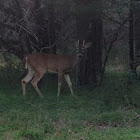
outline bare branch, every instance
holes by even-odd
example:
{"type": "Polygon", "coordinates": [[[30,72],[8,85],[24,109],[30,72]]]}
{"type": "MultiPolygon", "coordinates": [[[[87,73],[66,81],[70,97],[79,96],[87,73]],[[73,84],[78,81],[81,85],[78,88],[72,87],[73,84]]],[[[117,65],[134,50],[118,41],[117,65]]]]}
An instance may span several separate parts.
{"type": "Polygon", "coordinates": [[[12,25],[1,22],[0,21],[0,26],[3,26],[9,29],[14,30],[16,29],[12,26],[12,25]]]}
{"type": "MultiPolygon", "coordinates": [[[[103,18],[106,20],[112,21],[112,22],[117,24],[121,26],[123,24],[121,22],[114,19],[110,16],[104,13],[103,18]]],[[[129,27],[125,26],[123,27],[127,28],[129,27]]]]}
{"type": "Polygon", "coordinates": [[[29,30],[29,29],[25,28],[27,27],[24,27],[21,25],[17,23],[16,25],[18,26],[27,32],[32,36],[38,41],[38,37],[33,33],[30,31],[29,30]]]}
{"type": "Polygon", "coordinates": [[[45,49],[49,49],[53,48],[56,44],[55,42],[54,44],[48,47],[45,47],[41,48],[40,52],[41,52],[45,49]]]}
{"type": "Polygon", "coordinates": [[[14,15],[15,17],[16,14],[12,9],[6,6],[1,3],[0,4],[0,10],[4,12],[8,15],[14,15]]]}
{"type": "Polygon", "coordinates": [[[140,116],[140,114],[139,114],[133,118],[124,125],[125,126],[126,126],[132,122],[133,121],[139,118],[140,116]]]}
{"type": "Polygon", "coordinates": [[[104,73],[105,71],[106,64],[109,57],[109,54],[115,42],[116,41],[117,41],[119,35],[121,30],[124,26],[129,20],[130,17],[128,16],[122,23],[115,32],[109,44],[109,46],[107,50],[106,51],[105,57],[102,68],[102,71],[99,83],[98,85],[100,86],[102,82],[104,73]]]}

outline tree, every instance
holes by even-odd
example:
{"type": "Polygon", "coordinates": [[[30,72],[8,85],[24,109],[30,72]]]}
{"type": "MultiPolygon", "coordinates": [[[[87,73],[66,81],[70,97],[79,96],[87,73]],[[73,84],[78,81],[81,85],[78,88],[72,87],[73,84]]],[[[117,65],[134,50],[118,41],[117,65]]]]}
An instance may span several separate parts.
{"type": "Polygon", "coordinates": [[[130,13],[129,28],[129,42],[130,50],[129,48],[130,63],[130,67],[133,72],[135,69],[138,65],[137,66],[138,59],[140,55],[140,7],[139,0],[131,0],[130,3],[130,13]],[[131,62],[136,62],[136,65],[132,65],[134,64],[131,62]]]}
{"type": "Polygon", "coordinates": [[[134,5],[133,0],[131,0],[130,3],[130,12],[129,27],[129,49],[130,63],[131,61],[130,66],[131,70],[133,70],[133,67],[132,63],[134,60],[134,7],[133,3],[134,5]]]}
{"type": "Polygon", "coordinates": [[[31,2],[23,0],[24,1],[18,0],[16,0],[12,2],[8,0],[0,2],[0,13],[2,17],[0,24],[3,28],[1,28],[0,41],[1,46],[0,47],[1,51],[4,52],[12,53],[19,57],[21,59],[27,54],[31,53],[34,51],[39,51],[37,52],[44,51],[50,53],[56,53],[56,45],[53,47],[49,48],[49,46],[55,43],[55,38],[56,40],[55,33],[54,12],[53,4],[51,1],[51,5],[47,12],[47,16],[44,14],[46,13],[42,7],[41,8],[42,3],[43,2],[39,0],[35,0],[31,2]],[[46,49],[42,49],[46,47],[46,49]]]}
{"type": "Polygon", "coordinates": [[[77,35],[80,40],[86,39],[84,40],[87,42],[92,42],[92,47],[90,47],[80,64],[78,68],[78,77],[77,84],[80,85],[88,84],[90,82],[95,82],[93,83],[97,84],[97,74],[101,72],[102,66],[102,1],[94,1],[94,2],[86,0],[84,1],[77,0],[76,2],[77,6],[76,10],[77,12],[76,16],[77,20],[77,35]]]}
{"type": "Polygon", "coordinates": [[[34,10],[33,10],[36,27],[36,34],[38,38],[39,42],[38,41],[38,46],[37,51],[38,51],[42,50],[40,51],[47,53],[56,53],[56,45],[53,45],[53,44],[57,43],[54,41],[56,41],[55,28],[55,19],[54,6],[54,2],[53,0],[45,3],[46,7],[45,8],[41,8],[41,4],[42,4],[40,0],[34,0],[34,10]],[[54,46],[52,47],[51,47],[52,45],[54,46]],[[45,14],[46,13],[48,14],[45,14]]]}
{"type": "Polygon", "coordinates": [[[140,0],[132,0],[134,1],[130,0],[133,2],[134,11],[133,9],[134,13],[134,18],[133,16],[134,20],[134,33],[135,47],[135,58],[137,59],[140,55],[140,0]]]}

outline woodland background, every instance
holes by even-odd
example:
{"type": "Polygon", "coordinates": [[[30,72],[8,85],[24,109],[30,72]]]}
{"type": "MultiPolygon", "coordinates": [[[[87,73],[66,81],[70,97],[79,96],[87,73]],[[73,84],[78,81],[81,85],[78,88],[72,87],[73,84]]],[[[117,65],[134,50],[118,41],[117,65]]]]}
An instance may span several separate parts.
{"type": "Polygon", "coordinates": [[[0,3],[0,88],[0,135],[1,139],[30,139],[35,140],[39,139],[60,140],[74,139],[72,140],[86,139],[119,140],[134,139],[138,140],[140,137],[140,130],[139,132],[140,122],[139,118],[140,96],[139,66],[140,46],[140,0],[31,0],[1,0],[0,3]],[[41,89],[45,95],[45,99],[39,99],[34,90],[29,85],[27,99],[23,99],[20,81],[25,75],[25,70],[21,62],[24,56],[33,52],[38,52],[60,54],[72,54],[76,53],[75,42],[83,39],[87,42],[92,42],[92,46],[86,51],[84,56],[77,68],[72,74],[74,86],[74,91],[77,96],[74,100],[70,95],[67,87],[63,86],[61,98],[58,102],[56,99],[57,84],[57,77],[54,75],[46,75],[40,83],[41,89]]]}

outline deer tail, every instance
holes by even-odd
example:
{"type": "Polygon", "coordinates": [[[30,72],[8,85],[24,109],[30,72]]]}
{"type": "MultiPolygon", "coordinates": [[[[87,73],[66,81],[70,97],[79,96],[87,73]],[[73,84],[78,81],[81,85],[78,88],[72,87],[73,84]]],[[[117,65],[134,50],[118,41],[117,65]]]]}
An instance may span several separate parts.
{"type": "Polygon", "coordinates": [[[28,69],[28,57],[26,55],[23,59],[23,63],[25,67],[25,69],[28,69]]]}

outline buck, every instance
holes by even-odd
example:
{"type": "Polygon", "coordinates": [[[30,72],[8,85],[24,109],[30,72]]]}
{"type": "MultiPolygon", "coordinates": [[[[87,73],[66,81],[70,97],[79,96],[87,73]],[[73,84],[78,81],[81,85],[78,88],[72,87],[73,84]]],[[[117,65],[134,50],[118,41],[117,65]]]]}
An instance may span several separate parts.
{"type": "Polygon", "coordinates": [[[39,53],[34,53],[27,55],[29,56],[24,57],[23,62],[25,66],[26,69],[28,69],[28,73],[25,78],[21,81],[22,85],[23,92],[23,96],[27,95],[26,94],[26,86],[29,81],[33,78],[32,82],[31,80],[32,85],[41,98],[43,96],[39,89],[37,85],[40,80],[42,77],[46,72],[46,71],[59,74],[58,75],[58,91],[57,96],[59,97],[62,83],[63,75],[70,89],[72,96],[74,95],[72,87],[72,84],[70,79],[70,75],[69,75],[79,62],[81,59],[83,55],[85,49],[89,48],[91,46],[91,42],[87,43],[85,43],[85,41],[78,41],[74,44],[76,45],[77,53],[78,54],[72,55],[53,54],[39,53]]]}

